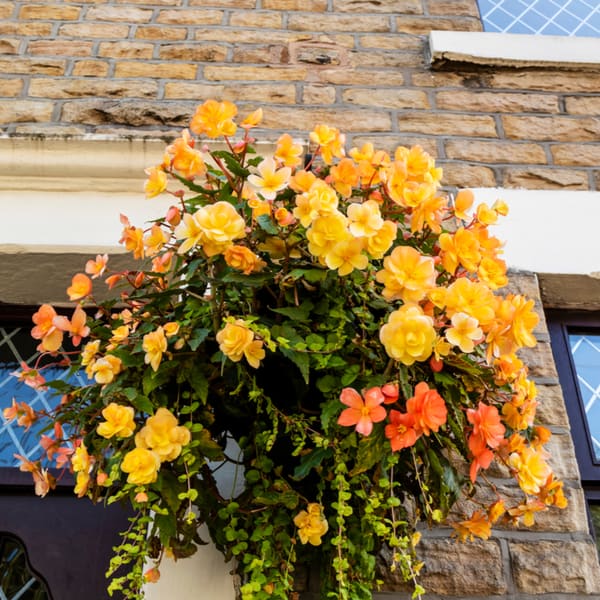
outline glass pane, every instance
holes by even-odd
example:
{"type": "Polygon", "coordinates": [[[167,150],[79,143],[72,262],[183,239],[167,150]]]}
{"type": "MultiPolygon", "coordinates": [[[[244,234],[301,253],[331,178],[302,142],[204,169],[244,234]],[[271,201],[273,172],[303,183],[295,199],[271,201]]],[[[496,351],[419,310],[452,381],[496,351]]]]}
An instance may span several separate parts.
{"type": "Polygon", "coordinates": [[[46,585],[30,570],[24,546],[15,537],[0,534],[0,599],[5,600],[52,600],[46,585]]]}
{"type": "Polygon", "coordinates": [[[577,378],[588,427],[596,460],[600,461],[600,335],[569,334],[569,342],[577,373],[577,378]]]}
{"type": "Polygon", "coordinates": [[[478,0],[484,31],[511,33],[521,33],[553,35],[600,37],[600,4],[595,0],[531,0],[526,2],[522,0],[478,0]]]}
{"type": "MultiPolygon", "coordinates": [[[[33,367],[40,356],[35,349],[38,342],[30,338],[29,329],[23,328],[0,328],[0,411],[12,405],[12,399],[29,404],[35,410],[50,410],[60,401],[52,391],[36,390],[19,381],[12,373],[19,370],[22,361],[33,367]]],[[[37,460],[40,454],[39,437],[43,424],[35,423],[27,430],[14,420],[8,422],[0,416],[0,467],[17,467],[21,462],[13,456],[17,454],[29,459],[37,460]]],[[[48,380],[66,377],[66,369],[44,369],[44,375],[48,380]]]]}

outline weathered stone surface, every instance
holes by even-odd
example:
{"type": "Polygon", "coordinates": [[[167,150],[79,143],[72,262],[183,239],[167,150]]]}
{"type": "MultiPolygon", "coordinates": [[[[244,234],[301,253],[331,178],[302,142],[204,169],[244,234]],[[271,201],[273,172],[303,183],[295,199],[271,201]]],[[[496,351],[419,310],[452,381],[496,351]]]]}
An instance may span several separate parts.
{"type": "Polygon", "coordinates": [[[27,48],[27,52],[32,55],[45,55],[54,57],[63,56],[78,56],[80,57],[92,55],[93,42],[77,40],[78,41],[68,40],[36,40],[28,43],[27,48]]]}
{"type": "Polygon", "coordinates": [[[217,25],[221,24],[224,15],[223,11],[203,9],[181,10],[174,9],[172,10],[161,10],[156,21],[159,23],[170,24],[195,25],[217,25]]]}
{"type": "Polygon", "coordinates": [[[158,90],[158,83],[154,81],[133,82],[128,80],[121,81],[104,79],[60,79],[36,78],[31,80],[29,88],[29,95],[35,97],[58,98],[93,97],[125,97],[129,98],[142,97],[156,97],[158,90]]]}
{"type": "Polygon", "coordinates": [[[434,15],[441,15],[446,16],[450,15],[467,16],[478,18],[480,17],[478,8],[475,0],[427,0],[427,6],[429,14],[434,15]]]}
{"type": "Polygon", "coordinates": [[[350,54],[350,64],[355,67],[378,68],[415,68],[422,67],[425,63],[425,58],[421,53],[411,52],[384,52],[372,51],[370,52],[354,52],[350,54]]]}
{"type": "Polygon", "coordinates": [[[463,140],[449,140],[445,143],[446,155],[449,158],[473,162],[492,163],[516,163],[543,164],[547,162],[545,150],[541,145],[530,143],[520,143],[501,141],[494,141],[474,140],[467,143],[463,140]]]}
{"type": "Polygon", "coordinates": [[[516,139],[564,141],[597,141],[600,136],[600,118],[585,118],[557,116],[501,116],[506,137],[516,139]]]}
{"type": "Polygon", "coordinates": [[[403,135],[399,136],[395,134],[363,135],[356,135],[351,137],[347,145],[349,149],[354,146],[361,147],[366,143],[371,143],[376,149],[385,151],[392,155],[398,146],[403,146],[410,147],[416,145],[420,146],[435,158],[438,154],[437,149],[437,144],[435,139],[403,135]]]}
{"type": "Polygon", "coordinates": [[[225,60],[227,55],[227,49],[225,46],[213,44],[196,44],[168,44],[161,46],[159,53],[160,59],[167,60],[180,60],[202,62],[220,62],[225,60]]]}
{"type": "Polygon", "coordinates": [[[600,88],[600,73],[588,72],[583,77],[581,73],[575,71],[571,72],[539,69],[516,69],[512,70],[504,70],[489,74],[481,74],[481,81],[485,83],[481,87],[557,92],[558,89],[563,93],[575,93],[580,92],[597,93],[600,88]]]}
{"type": "Polygon", "coordinates": [[[236,63],[243,63],[266,64],[272,65],[287,64],[289,55],[288,48],[282,45],[268,44],[263,45],[243,46],[234,47],[231,62],[236,63]]]}
{"type": "Polygon", "coordinates": [[[34,59],[24,58],[7,57],[5,58],[0,58],[0,73],[21,74],[35,74],[62,75],[65,71],[66,65],[66,61],[62,60],[39,58],[34,59]]]}
{"type": "Polygon", "coordinates": [[[509,548],[514,580],[519,591],[532,594],[555,593],[563,594],[586,593],[600,593],[600,572],[596,547],[592,542],[554,541],[540,539],[535,542],[509,542],[509,548]]]}
{"type": "Polygon", "coordinates": [[[552,145],[550,150],[555,163],[561,165],[586,166],[596,167],[600,165],[600,144],[597,143],[593,144],[560,144],[552,145]]]}
{"type": "Polygon", "coordinates": [[[204,67],[204,78],[209,81],[223,81],[227,80],[252,81],[305,81],[308,69],[302,67],[293,66],[289,67],[276,67],[262,66],[258,67],[244,66],[218,66],[208,65],[204,67]]]}
{"type": "Polygon", "coordinates": [[[600,114],[600,96],[573,96],[565,98],[565,107],[567,112],[571,114],[586,115],[596,115],[600,114]]]}
{"type": "Polygon", "coordinates": [[[148,23],[152,18],[153,10],[149,9],[132,7],[116,6],[103,5],[90,8],[87,13],[87,18],[92,21],[110,21],[132,23],[148,23]]]}
{"type": "Polygon", "coordinates": [[[75,62],[73,69],[73,75],[87,77],[103,77],[107,75],[110,67],[106,61],[94,60],[82,60],[75,62]]]}
{"type": "Polygon", "coordinates": [[[0,104],[0,123],[31,122],[42,122],[51,120],[53,108],[53,103],[48,101],[35,101],[18,99],[20,100],[3,100],[0,104]]]}
{"type": "Polygon", "coordinates": [[[0,40],[0,54],[9,54],[13,55],[19,53],[19,48],[21,44],[21,39],[9,39],[5,38],[0,40]]]}
{"type": "Polygon", "coordinates": [[[310,131],[317,123],[327,123],[332,126],[337,127],[345,132],[364,131],[391,131],[391,119],[388,113],[371,110],[351,110],[328,108],[282,108],[274,106],[264,113],[263,126],[267,128],[277,129],[284,128],[288,129],[292,127],[303,132],[310,131]]]}
{"type": "Polygon", "coordinates": [[[67,122],[80,123],[92,125],[107,124],[121,124],[135,127],[152,125],[171,126],[186,126],[194,110],[194,104],[177,104],[171,103],[159,105],[155,102],[131,102],[107,100],[91,100],[87,101],[67,102],[63,105],[62,120],[67,122]]]}
{"type": "Polygon", "coordinates": [[[265,102],[265,97],[275,104],[294,104],[296,100],[296,87],[292,84],[271,84],[267,83],[245,84],[239,84],[229,83],[224,85],[186,82],[174,82],[165,84],[165,98],[189,99],[197,102],[209,98],[227,99],[235,102],[242,101],[265,102]]]}
{"type": "Polygon", "coordinates": [[[574,450],[572,438],[569,433],[559,434],[555,433],[551,438],[546,447],[550,453],[551,457],[548,462],[552,467],[555,474],[559,479],[570,480],[579,480],[579,469],[574,450]]]}
{"type": "Polygon", "coordinates": [[[283,21],[283,16],[280,12],[258,11],[236,11],[231,14],[229,20],[229,25],[236,27],[248,27],[270,29],[270,28],[277,29],[282,27],[283,21]]]}
{"type": "Polygon", "coordinates": [[[59,21],[70,20],[74,20],[78,19],[81,11],[79,7],[47,3],[45,4],[29,4],[22,6],[19,12],[19,19],[26,19],[61,20],[59,21]]]}
{"type": "Polygon", "coordinates": [[[504,181],[505,187],[514,188],[541,189],[575,189],[584,190],[589,188],[589,178],[587,173],[584,171],[550,168],[510,168],[505,170],[504,181]]]}
{"type": "Polygon", "coordinates": [[[365,34],[359,36],[358,41],[360,47],[365,49],[374,48],[392,50],[402,50],[423,51],[424,41],[420,38],[405,34],[381,35],[373,35],[365,34]]]}
{"type": "Polygon", "coordinates": [[[538,394],[537,398],[538,402],[536,416],[541,425],[567,427],[569,422],[562,393],[562,389],[559,384],[553,385],[547,385],[537,384],[538,394]]]}
{"type": "Polygon", "coordinates": [[[402,16],[396,18],[396,27],[398,31],[413,34],[429,34],[430,31],[435,30],[466,31],[481,31],[482,27],[480,19],[461,17],[452,18],[434,17],[406,17],[402,16]]]}
{"type": "Polygon", "coordinates": [[[263,0],[262,5],[263,9],[272,10],[299,11],[324,12],[327,8],[327,0],[263,0]]]}
{"type": "Polygon", "coordinates": [[[0,35],[40,36],[49,36],[52,31],[53,24],[49,22],[37,22],[26,21],[22,22],[6,22],[0,23],[0,35]]]}
{"type": "Polygon", "coordinates": [[[441,91],[436,94],[436,106],[441,109],[465,111],[490,112],[504,112],[513,113],[518,112],[553,113],[558,112],[558,96],[545,94],[506,93],[494,92],[452,90],[454,91],[441,91]]]}
{"type": "Polygon", "coordinates": [[[335,103],[336,97],[336,90],[334,86],[318,85],[304,85],[302,91],[302,100],[303,104],[308,105],[331,104],[335,103]]]}
{"type": "Polygon", "coordinates": [[[334,0],[333,5],[334,12],[369,13],[388,13],[396,15],[401,14],[423,14],[423,9],[421,0],[396,0],[392,1],[370,0],[334,0]]]}
{"type": "MultiPolygon", "coordinates": [[[[418,545],[418,557],[426,563],[420,574],[420,581],[429,594],[441,594],[445,597],[461,595],[472,596],[483,596],[506,593],[507,588],[504,576],[500,546],[497,541],[479,541],[467,544],[457,544],[454,540],[428,538],[424,537],[418,545]]],[[[389,558],[383,553],[382,558],[381,573],[385,581],[383,590],[407,590],[400,574],[390,572],[385,563],[389,558]]]]}
{"type": "Polygon", "coordinates": [[[496,125],[493,117],[485,115],[466,115],[453,113],[439,114],[427,112],[423,113],[412,112],[400,115],[398,119],[398,126],[401,132],[417,132],[435,135],[471,136],[484,137],[497,137],[496,125]]]}
{"type": "Polygon", "coordinates": [[[138,26],[136,30],[135,37],[139,39],[158,40],[182,40],[186,38],[187,34],[187,29],[184,27],[161,27],[148,25],[150,26],[138,26]]]}
{"type": "Polygon", "coordinates": [[[112,58],[123,58],[146,59],[150,59],[153,57],[154,45],[147,43],[138,43],[130,41],[125,41],[121,42],[103,42],[99,44],[98,51],[98,56],[112,58]]]}
{"type": "Polygon", "coordinates": [[[326,19],[319,20],[307,19],[305,15],[298,15],[291,13],[288,19],[288,28],[295,31],[344,32],[391,32],[391,26],[388,18],[384,15],[361,15],[359,19],[354,15],[338,15],[332,14],[328,15],[326,19]]]}
{"type": "Polygon", "coordinates": [[[385,90],[377,88],[352,88],[342,92],[342,99],[344,103],[368,106],[383,107],[395,109],[424,109],[429,108],[429,101],[426,93],[418,90],[407,90],[403,89],[385,90]]]}
{"type": "Polygon", "coordinates": [[[404,83],[404,78],[403,74],[395,70],[353,69],[347,69],[320,69],[311,75],[318,81],[335,85],[362,85],[381,86],[386,88],[390,88],[400,86],[404,83]]]}
{"type": "Polygon", "coordinates": [[[23,88],[23,79],[0,79],[0,95],[7,97],[13,97],[18,96],[21,92],[23,88]]]}
{"type": "Polygon", "coordinates": [[[139,77],[158,78],[181,79],[195,79],[198,68],[196,64],[188,63],[155,63],[131,61],[116,62],[114,74],[115,77],[139,77]]]}
{"type": "Polygon", "coordinates": [[[83,38],[90,38],[122,39],[128,37],[130,26],[125,24],[93,23],[79,23],[75,24],[67,24],[60,27],[59,32],[60,36],[83,38]]]}
{"type": "Polygon", "coordinates": [[[492,168],[480,166],[470,165],[460,162],[455,162],[439,161],[437,165],[443,167],[443,184],[449,186],[454,186],[462,188],[469,187],[496,187],[497,183],[496,176],[492,168]]]}

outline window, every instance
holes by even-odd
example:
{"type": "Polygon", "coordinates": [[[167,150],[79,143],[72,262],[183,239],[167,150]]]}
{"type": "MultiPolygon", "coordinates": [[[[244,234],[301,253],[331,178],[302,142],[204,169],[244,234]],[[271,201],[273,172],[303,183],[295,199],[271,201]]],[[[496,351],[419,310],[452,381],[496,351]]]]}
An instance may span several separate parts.
{"type": "Polygon", "coordinates": [[[492,32],[551,35],[600,37],[600,7],[596,0],[478,0],[480,12],[485,32],[492,32]]]}
{"type": "Polygon", "coordinates": [[[583,486],[588,505],[591,530],[595,533],[596,543],[600,553],[600,314],[595,312],[590,313],[549,310],[546,314],[553,352],[564,396],[583,486]]]}
{"type": "MultiPolygon", "coordinates": [[[[33,427],[28,433],[14,423],[7,423],[0,415],[0,600],[69,600],[88,597],[97,600],[107,600],[105,572],[114,546],[120,541],[119,533],[128,529],[127,514],[118,504],[107,507],[76,498],[72,490],[72,478],[64,477],[58,487],[43,500],[34,495],[31,474],[19,472],[14,453],[33,459],[39,458],[38,439],[33,427]]],[[[9,374],[18,369],[22,360],[33,366],[37,358],[36,343],[30,336],[32,311],[21,308],[10,310],[4,307],[0,318],[0,408],[10,407],[13,398],[26,401],[37,408],[53,406],[58,400],[42,392],[33,390],[9,374]]]]}

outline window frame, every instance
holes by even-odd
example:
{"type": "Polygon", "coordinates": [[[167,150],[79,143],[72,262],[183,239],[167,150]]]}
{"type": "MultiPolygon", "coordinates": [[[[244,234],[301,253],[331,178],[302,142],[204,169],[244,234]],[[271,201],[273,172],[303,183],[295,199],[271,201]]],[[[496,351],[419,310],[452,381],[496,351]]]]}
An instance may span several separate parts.
{"type": "Polygon", "coordinates": [[[546,318],[556,367],[562,389],[571,429],[571,434],[579,467],[582,485],[585,489],[588,500],[600,501],[600,459],[596,458],[592,445],[583,402],[577,380],[577,373],[568,338],[569,333],[586,332],[600,334],[600,313],[596,312],[572,311],[551,309],[546,311],[546,318]]]}

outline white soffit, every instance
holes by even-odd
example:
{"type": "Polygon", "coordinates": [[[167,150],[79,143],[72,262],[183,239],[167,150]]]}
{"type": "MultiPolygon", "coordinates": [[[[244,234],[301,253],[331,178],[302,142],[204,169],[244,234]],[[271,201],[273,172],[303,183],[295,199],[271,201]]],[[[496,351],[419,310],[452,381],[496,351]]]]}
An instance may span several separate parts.
{"type": "Polygon", "coordinates": [[[447,62],[463,62],[476,64],[523,67],[551,67],[572,69],[581,68],[594,68],[600,66],[600,38],[515,34],[482,32],[431,31],[429,38],[431,60],[433,64],[447,62]]]}
{"type": "Polygon", "coordinates": [[[543,273],[570,274],[600,274],[600,192],[479,188],[474,190],[476,204],[480,202],[492,203],[499,198],[505,200],[509,207],[508,217],[500,217],[498,224],[490,227],[491,233],[505,243],[503,258],[511,268],[543,273]]]}

